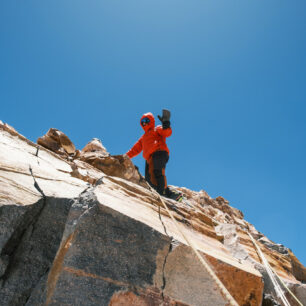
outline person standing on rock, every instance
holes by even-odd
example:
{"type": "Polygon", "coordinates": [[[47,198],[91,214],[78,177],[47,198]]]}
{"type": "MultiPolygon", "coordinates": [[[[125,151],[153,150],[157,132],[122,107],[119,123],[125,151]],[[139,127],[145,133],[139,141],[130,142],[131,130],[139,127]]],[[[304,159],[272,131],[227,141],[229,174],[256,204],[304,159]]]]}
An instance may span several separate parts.
{"type": "Polygon", "coordinates": [[[129,158],[133,158],[143,151],[143,156],[146,160],[145,171],[145,178],[148,182],[159,194],[178,201],[182,198],[181,194],[170,189],[167,185],[167,180],[165,174],[166,165],[169,159],[169,150],[166,143],[166,138],[172,135],[172,131],[170,124],[170,111],[164,109],[162,117],[158,116],[159,120],[161,121],[162,125],[155,126],[155,120],[152,113],[145,113],[140,120],[140,124],[145,132],[128,152],[126,153],[129,158]]]}

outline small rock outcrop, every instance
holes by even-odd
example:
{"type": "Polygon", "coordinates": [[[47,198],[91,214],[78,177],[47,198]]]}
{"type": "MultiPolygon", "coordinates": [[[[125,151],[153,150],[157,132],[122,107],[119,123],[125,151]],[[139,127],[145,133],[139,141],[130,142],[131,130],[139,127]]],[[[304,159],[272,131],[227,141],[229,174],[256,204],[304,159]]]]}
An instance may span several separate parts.
{"type": "Polygon", "coordinates": [[[82,149],[76,158],[91,165],[96,169],[100,170],[107,175],[115,176],[126,179],[135,183],[138,183],[145,186],[144,180],[142,178],[138,170],[127,156],[121,155],[110,155],[99,139],[94,138],[82,149]]]}
{"type": "Polygon", "coordinates": [[[37,143],[42,146],[58,154],[63,155],[73,155],[77,152],[74,145],[66,135],[62,132],[54,128],[50,128],[47,134],[39,138],[38,137],[37,143]]]}
{"type": "MultiPolygon", "coordinates": [[[[232,206],[222,197],[212,198],[203,190],[196,192],[183,187],[171,187],[182,191],[188,200],[188,204],[165,199],[166,203],[177,222],[178,229],[172,222],[157,195],[148,188],[145,181],[129,158],[123,155],[112,156],[98,139],[93,139],[81,150],[77,150],[70,139],[62,131],[51,129],[34,144],[8,125],[0,123],[0,305],[142,305],[228,305],[228,300],[221,292],[180,234],[178,228],[188,236],[239,305],[279,305],[280,301],[248,234],[252,235],[272,267],[300,300],[306,304],[305,269],[292,252],[283,245],[272,242],[244,219],[242,212],[232,206]]],[[[295,301],[287,294],[288,301],[294,305],[295,301]]]]}

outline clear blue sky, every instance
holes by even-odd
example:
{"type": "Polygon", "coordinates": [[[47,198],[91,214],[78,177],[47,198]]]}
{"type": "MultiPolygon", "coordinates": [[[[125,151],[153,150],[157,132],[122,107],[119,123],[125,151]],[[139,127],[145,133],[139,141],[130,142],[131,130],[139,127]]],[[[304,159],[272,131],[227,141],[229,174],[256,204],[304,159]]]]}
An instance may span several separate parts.
{"type": "MultiPolygon", "coordinates": [[[[306,264],[305,214],[306,168],[306,2],[302,0],[293,1],[277,0],[266,1],[206,0],[168,0],[50,1],[10,1],[0,1],[0,119],[12,125],[21,133],[34,141],[51,127],[58,128],[68,135],[80,150],[93,137],[99,137],[112,155],[125,153],[135,142],[142,133],[138,118],[145,112],[151,111],[157,116],[163,107],[171,110],[173,133],[168,142],[171,153],[167,174],[169,184],[185,186],[194,190],[204,189],[213,197],[222,195],[245,214],[245,218],[271,239],[292,249],[301,261],[306,264]]],[[[144,162],[141,156],[133,159],[143,172],[144,162]]]]}

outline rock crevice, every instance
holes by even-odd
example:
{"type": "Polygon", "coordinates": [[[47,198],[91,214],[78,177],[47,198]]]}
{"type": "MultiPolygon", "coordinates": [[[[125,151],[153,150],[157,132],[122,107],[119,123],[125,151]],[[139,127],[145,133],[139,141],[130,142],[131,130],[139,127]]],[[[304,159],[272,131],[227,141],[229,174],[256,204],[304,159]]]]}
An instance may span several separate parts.
{"type": "MultiPolygon", "coordinates": [[[[20,214],[21,208],[15,205],[5,206],[5,213],[0,206],[1,215],[2,217],[4,212],[7,219],[18,216],[19,220],[14,231],[1,251],[1,258],[8,258],[8,262],[1,277],[1,282],[0,299],[4,305],[25,305],[32,293],[32,291],[46,272],[49,271],[61,240],[66,220],[71,203],[70,199],[45,198],[40,200],[26,209],[25,213],[20,214]]],[[[0,224],[3,229],[4,224],[0,224]]]]}

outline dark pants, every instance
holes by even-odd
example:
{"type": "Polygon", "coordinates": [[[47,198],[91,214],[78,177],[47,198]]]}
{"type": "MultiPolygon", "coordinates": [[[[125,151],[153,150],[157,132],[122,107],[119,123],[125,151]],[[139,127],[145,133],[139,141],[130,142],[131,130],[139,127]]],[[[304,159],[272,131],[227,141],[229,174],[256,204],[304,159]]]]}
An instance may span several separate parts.
{"type": "Polygon", "coordinates": [[[169,159],[169,156],[167,151],[157,151],[153,153],[148,161],[146,161],[145,174],[145,178],[151,186],[155,189],[156,189],[159,194],[164,195],[167,187],[167,182],[165,174],[165,171],[166,165],[169,159]]]}

